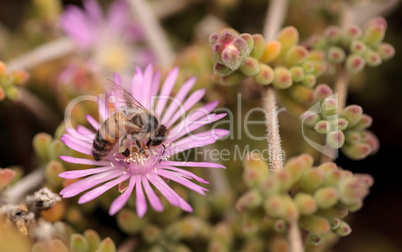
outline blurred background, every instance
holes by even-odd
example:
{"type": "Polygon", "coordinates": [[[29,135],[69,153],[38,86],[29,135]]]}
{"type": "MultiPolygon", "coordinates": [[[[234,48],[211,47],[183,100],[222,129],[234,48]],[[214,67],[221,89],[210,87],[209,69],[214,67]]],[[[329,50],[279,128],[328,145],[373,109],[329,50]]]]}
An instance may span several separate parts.
{"type": "MultiPolygon", "coordinates": [[[[402,7],[399,1],[376,0],[356,1],[356,19],[360,25],[370,18],[370,13],[384,16],[388,23],[388,29],[384,40],[393,45],[396,51],[396,57],[376,68],[370,68],[351,79],[347,104],[359,104],[366,114],[370,115],[374,120],[370,129],[379,138],[380,148],[378,152],[360,161],[352,161],[341,154],[336,161],[338,165],[355,173],[368,173],[374,177],[375,183],[361,210],[349,216],[348,220],[353,230],[352,234],[341,239],[334,247],[332,251],[401,251],[402,219],[402,185],[399,170],[401,166],[399,158],[402,152],[402,87],[400,75],[402,58],[402,7]],[[376,6],[368,9],[362,7],[366,3],[376,6]]],[[[261,105],[255,98],[255,92],[241,89],[242,85],[225,87],[211,80],[213,62],[208,45],[208,37],[211,32],[229,25],[240,32],[261,33],[267,9],[267,1],[257,0],[154,0],[151,1],[175,51],[175,64],[181,66],[181,79],[194,75],[198,76],[197,86],[207,88],[207,100],[221,100],[220,106],[235,109],[235,93],[242,92],[245,109],[261,105]]],[[[44,120],[22,102],[0,101],[0,167],[17,167],[25,174],[35,169],[36,163],[32,145],[32,139],[38,132],[46,132],[53,135],[58,126],[62,122],[65,105],[73,96],[88,91],[96,93],[100,85],[92,84],[98,80],[92,71],[88,71],[83,61],[72,57],[60,58],[32,69],[26,89],[48,106],[51,117],[44,120]],[[69,60],[73,60],[77,68],[69,81],[79,86],[75,89],[66,91],[63,87],[62,74],[66,72],[69,66],[69,60]]],[[[64,36],[58,24],[58,18],[61,11],[68,5],[82,6],[82,2],[77,0],[62,1],[52,5],[51,0],[0,0],[0,60],[6,62],[44,43],[64,36]]],[[[315,33],[321,33],[329,25],[336,24],[339,16],[339,0],[320,1],[310,0],[291,0],[285,25],[293,25],[299,30],[301,42],[315,33]]],[[[284,115],[280,118],[283,123],[281,129],[286,156],[298,155],[306,148],[294,142],[302,140],[300,132],[289,126],[288,121],[297,124],[298,118],[284,115]]],[[[234,188],[241,172],[241,164],[231,164],[226,171],[234,188]]],[[[265,132],[264,126],[252,126],[257,135],[263,136],[265,132]]],[[[265,141],[250,142],[253,148],[264,148],[265,141]]],[[[249,139],[231,142],[244,146],[249,139]]],[[[264,118],[261,113],[252,116],[257,120],[264,118]]],[[[111,1],[100,1],[102,6],[107,6],[111,1]]],[[[89,105],[85,111],[95,111],[89,105]]],[[[218,146],[225,146],[226,142],[220,142],[218,146]]],[[[307,148],[308,152],[317,156],[313,151],[307,148]]]]}

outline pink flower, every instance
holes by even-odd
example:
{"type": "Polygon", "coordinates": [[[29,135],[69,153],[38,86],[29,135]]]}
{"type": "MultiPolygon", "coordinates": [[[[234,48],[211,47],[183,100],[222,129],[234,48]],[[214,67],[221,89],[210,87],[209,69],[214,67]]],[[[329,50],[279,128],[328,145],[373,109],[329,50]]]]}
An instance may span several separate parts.
{"type": "Polygon", "coordinates": [[[144,47],[140,47],[140,43],[144,43],[143,37],[143,33],[140,27],[133,22],[133,18],[130,14],[130,9],[126,1],[122,0],[116,0],[110,6],[105,16],[98,2],[94,0],[86,0],[83,2],[84,10],[74,6],[68,6],[61,17],[61,26],[65,33],[74,40],[79,47],[87,54],[95,65],[99,65],[100,70],[109,70],[110,72],[125,71],[128,66],[136,65],[140,65],[144,66],[154,59],[152,53],[144,47]]]}
{"type": "MultiPolygon", "coordinates": [[[[136,196],[136,208],[138,216],[142,217],[147,211],[146,197],[152,208],[161,212],[163,208],[161,201],[154,191],[153,186],[167,199],[169,203],[191,213],[192,207],[173,190],[169,186],[166,180],[174,181],[202,195],[208,190],[190,180],[195,180],[206,185],[208,182],[185,169],[187,167],[224,168],[221,164],[205,162],[169,161],[169,157],[186,150],[210,144],[222,137],[226,136],[229,132],[223,129],[213,129],[202,132],[192,133],[196,129],[220,119],[226,115],[211,113],[218,103],[212,102],[193,110],[185,115],[183,113],[190,110],[194,105],[200,101],[205,93],[203,88],[188,95],[195,82],[195,78],[190,79],[184,83],[174,97],[170,96],[178,75],[178,68],[173,69],[168,75],[160,89],[160,72],[154,73],[152,66],[148,66],[143,73],[138,67],[131,84],[127,89],[143,106],[159,118],[159,122],[170,130],[164,142],[164,146],[150,146],[149,153],[146,157],[138,152],[126,157],[117,152],[116,145],[104,160],[98,161],[92,160],[92,148],[95,132],[81,125],[77,129],[67,128],[67,134],[63,135],[61,140],[72,149],[84,154],[89,155],[88,158],[78,158],[66,156],[60,156],[62,160],[72,163],[98,166],[95,168],[63,172],[59,176],[67,179],[84,178],[64,188],[60,193],[65,199],[86,192],[77,200],[80,204],[88,202],[96,198],[108,190],[118,185],[127,185],[123,192],[112,202],[109,212],[110,216],[119,211],[127,202],[133,190],[136,196]],[[155,102],[152,97],[158,97],[155,102]]],[[[102,122],[109,116],[105,99],[99,99],[99,111],[102,122]]],[[[99,123],[92,117],[87,114],[87,119],[94,129],[98,131],[99,123]]],[[[114,81],[123,87],[120,77],[115,75],[114,81]]],[[[121,106],[115,102],[116,109],[121,106]]]]}

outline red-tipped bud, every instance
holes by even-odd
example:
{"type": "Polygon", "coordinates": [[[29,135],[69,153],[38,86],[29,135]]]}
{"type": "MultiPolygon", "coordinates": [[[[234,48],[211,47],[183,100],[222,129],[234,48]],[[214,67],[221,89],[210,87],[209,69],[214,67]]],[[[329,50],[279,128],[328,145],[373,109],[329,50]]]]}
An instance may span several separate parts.
{"type": "Polygon", "coordinates": [[[287,68],[283,67],[278,67],[274,69],[274,78],[273,83],[274,87],[280,89],[284,89],[289,88],[292,84],[292,78],[291,73],[287,68]]]}
{"type": "Polygon", "coordinates": [[[346,68],[348,72],[353,73],[357,73],[361,71],[365,66],[365,61],[362,56],[354,54],[348,56],[346,62],[346,68]]]}
{"type": "Polygon", "coordinates": [[[330,208],[336,204],[338,200],[338,193],[335,187],[323,187],[319,189],[314,193],[314,198],[319,208],[326,209],[330,208]]]}
{"type": "Polygon", "coordinates": [[[354,40],[361,38],[363,33],[360,27],[356,25],[349,25],[344,29],[343,42],[347,44],[354,40]]]}
{"type": "Polygon", "coordinates": [[[350,227],[346,222],[342,221],[340,221],[338,228],[337,228],[334,230],[337,235],[341,236],[345,236],[349,235],[352,231],[350,227]]]}
{"type": "Polygon", "coordinates": [[[276,60],[278,57],[280,53],[281,49],[281,43],[278,41],[274,40],[267,43],[266,43],[264,52],[260,60],[264,63],[270,63],[276,60]]]}
{"type": "Polygon", "coordinates": [[[322,134],[327,134],[329,131],[329,122],[325,120],[321,120],[317,122],[314,126],[314,130],[319,133],[322,134]]]}
{"type": "Polygon", "coordinates": [[[292,81],[295,82],[301,82],[303,81],[305,77],[304,70],[301,66],[294,66],[290,68],[291,75],[292,77],[292,81]]]}
{"type": "Polygon", "coordinates": [[[265,48],[265,42],[263,36],[259,34],[253,34],[252,37],[253,37],[254,45],[253,49],[250,54],[250,56],[257,59],[258,60],[261,58],[264,52],[265,48]]]}
{"type": "Polygon", "coordinates": [[[333,132],[329,132],[326,139],[327,143],[330,147],[334,149],[338,149],[342,147],[343,146],[345,141],[345,137],[342,131],[331,131],[333,132]]]}
{"type": "Polygon", "coordinates": [[[317,86],[316,87],[314,91],[314,100],[317,101],[321,101],[325,99],[327,97],[333,94],[333,92],[331,88],[326,84],[321,84],[317,86]]]}
{"type": "Polygon", "coordinates": [[[386,27],[382,25],[376,24],[370,24],[364,31],[363,40],[367,45],[371,47],[375,46],[379,44],[383,41],[385,35],[386,27]]]}
{"type": "Polygon", "coordinates": [[[294,199],[295,202],[299,210],[302,215],[311,215],[316,212],[317,208],[317,206],[316,202],[313,197],[309,194],[303,193],[297,193],[294,199]]]}
{"type": "Polygon", "coordinates": [[[387,43],[381,43],[377,50],[381,57],[383,61],[391,59],[395,54],[395,50],[393,46],[391,44],[387,43]]]}
{"type": "Polygon", "coordinates": [[[349,49],[352,54],[363,55],[367,51],[367,47],[365,43],[363,41],[359,40],[353,40],[349,46],[349,49]]]}
{"type": "Polygon", "coordinates": [[[327,219],[318,216],[312,215],[310,216],[302,216],[299,221],[299,224],[305,229],[310,232],[320,234],[329,232],[331,229],[331,227],[327,219]]]}
{"type": "Polygon", "coordinates": [[[344,154],[349,158],[355,160],[359,160],[363,159],[369,155],[371,154],[372,150],[371,146],[369,144],[365,143],[357,143],[359,144],[346,145],[341,149],[344,154]]]}
{"type": "Polygon", "coordinates": [[[331,47],[330,47],[327,54],[329,62],[333,63],[334,64],[338,64],[344,61],[345,57],[345,53],[343,49],[339,47],[333,46],[331,47]]]}
{"type": "Polygon", "coordinates": [[[304,79],[302,83],[305,86],[310,88],[314,87],[314,86],[316,83],[316,76],[313,74],[307,74],[304,79]]]}
{"type": "Polygon", "coordinates": [[[265,64],[260,64],[259,67],[259,71],[254,77],[255,81],[260,84],[262,85],[266,85],[271,84],[274,78],[274,73],[273,69],[269,66],[265,64]]]}
{"type": "Polygon", "coordinates": [[[304,125],[305,125],[309,127],[314,127],[316,124],[320,119],[320,115],[314,112],[310,111],[306,111],[301,115],[301,119],[304,125]]]}
{"type": "Polygon", "coordinates": [[[281,43],[282,47],[281,46],[281,51],[280,55],[285,55],[285,54],[289,48],[297,44],[299,40],[299,34],[296,28],[292,26],[289,26],[284,28],[278,33],[277,40],[281,43]]]}
{"type": "Polygon", "coordinates": [[[301,188],[304,192],[311,193],[313,192],[324,182],[325,174],[322,170],[316,169],[312,169],[307,171],[302,175],[301,182],[300,184],[301,188]]]}
{"type": "Polygon", "coordinates": [[[372,50],[368,50],[363,56],[366,62],[366,64],[372,67],[375,67],[381,64],[382,62],[382,60],[380,54],[377,52],[372,50]]]}
{"type": "Polygon", "coordinates": [[[312,102],[313,98],[313,90],[310,88],[306,86],[302,85],[293,85],[293,86],[289,88],[289,93],[292,98],[296,101],[302,104],[309,104],[312,102]]]}
{"type": "Polygon", "coordinates": [[[307,57],[308,53],[307,49],[303,46],[297,45],[290,48],[289,48],[287,52],[286,51],[285,61],[288,66],[300,65],[307,57]]]}
{"type": "Polygon", "coordinates": [[[356,105],[350,105],[346,107],[345,107],[342,112],[341,115],[344,119],[346,119],[349,123],[348,127],[352,127],[359,123],[360,119],[361,120],[363,112],[363,110],[360,106],[356,105]]]}
{"type": "Polygon", "coordinates": [[[224,77],[229,75],[234,72],[229,68],[222,64],[216,63],[214,65],[214,73],[222,77],[224,77]]]}
{"type": "Polygon", "coordinates": [[[342,34],[343,32],[341,28],[337,26],[329,26],[324,32],[324,37],[332,44],[336,44],[340,42],[342,38],[342,34]]]}
{"type": "Polygon", "coordinates": [[[260,72],[260,64],[257,59],[251,57],[247,57],[240,67],[239,70],[247,76],[254,76],[260,72]]]}

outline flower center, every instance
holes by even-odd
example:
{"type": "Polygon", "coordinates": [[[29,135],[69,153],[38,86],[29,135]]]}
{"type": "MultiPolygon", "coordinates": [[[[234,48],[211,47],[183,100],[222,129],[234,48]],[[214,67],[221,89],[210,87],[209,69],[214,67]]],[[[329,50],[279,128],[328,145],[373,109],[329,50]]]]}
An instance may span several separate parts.
{"type": "Polygon", "coordinates": [[[129,61],[129,51],[126,45],[119,43],[106,42],[104,43],[100,43],[98,47],[96,48],[95,53],[95,59],[103,65],[107,69],[113,72],[118,72],[123,70],[128,65],[129,61]]]}

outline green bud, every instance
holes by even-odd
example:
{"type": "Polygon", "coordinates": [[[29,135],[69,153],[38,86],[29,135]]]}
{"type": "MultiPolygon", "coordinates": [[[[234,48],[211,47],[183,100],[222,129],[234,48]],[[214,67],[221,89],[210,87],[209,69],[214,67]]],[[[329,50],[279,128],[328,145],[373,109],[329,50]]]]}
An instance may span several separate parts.
{"type": "Polygon", "coordinates": [[[299,192],[299,193],[296,194],[294,198],[295,203],[299,211],[302,215],[311,215],[316,212],[317,208],[317,205],[313,197],[309,194],[299,192]]]}
{"type": "Polygon", "coordinates": [[[66,127],[64,121],[63,122],[59,124],[59,125],[56,129],[54,134],[54,138],[56,139],[60,139],[62,135],[66,133],[66,129],[65,131],[66,127]]]}
{"type": "Polygon", "coordinates": [[[307,241],[313,246],[319,246],[324,240],[324,239],[323,235],[315,233],[309,233],[307,237],[307,241]]]}
{"type": "Polygon", "coordinates": [[[311,61],[308,60],[306,61],[302,64],[302,67],[306,75],[307,74],[314,73],[315,69],[315,64],[311,61]]]}
{"type": "Polygon", "coordinates": [[[316,76],[312,74],[307,74],[304,79],[302,83],[303,85],[308,87],[311,88],[316,84],[316,76]]]}
{"type": "Polygon", "coordinates": [[[314,130],[319,133],[322,134],[327,134],[329,131],[329,125],[328,121],[324,120],[321,120],[317,122],[314,126],[314,130]]]}
{"type": "Polygon", "coordinates": [[[260,64],[259,69],[260,69],[258,73],[254,76],[255,81],[260,84],[262,85],[266,85],[271,84],[274,78],[274,72],[271,67],[265,64],[260,64]]]}
{"type": "Polygon", "coordinates": [[[292,80],[291,73],[287,68],[283,67],[276,67],[274,70],[274,77],[273,84],[275,88],[280,89],[284,89],[289,88],[292,84],[292,80]]]}
{"type": "Polygon", "coordinates": [[[352,231],[350,227],[346,222],[342,221],[340,221],[339,227],[333,231],[336,233],[336,234],[343,237],[349,235],[352,231]]]}
{"type": "Polygon", "coordinates": [[[367,47],[366,45],[363,41],[359,40],[356,40],[352,41],[349,47],[349,51],[350,50],[352,54],[361,55],[365,55],[363,54],[367,51],[367,47]]]}
{"type": "Polygon", "coordinates": [[[357,131],[351,130],[347,130],[349,131],[345,132],[345,143],[347,143],[349,145],[354,145],[360,143],[362,139],[361,137],[361,133],[357,131]]]}
{"type": "Polygon", "coordinates": [[[275,195],[273,195],[267,199],[264,203],[264,208],[267,214],[273,217],[277,217],[278,218],[282,217],[285,213],[286,209],[286,200],[284,196],[277,194],[275,195]]]}
{"type": "Polygon", "coordinates": [[[321,101],[325,99],[327,97],[333,94],[333,92],[331,88],[326,84],[319,84],[321,85],[317,85],[314,91],[314,100],[317,101],[321,101]]]}
{"type": "Polygon", "coordinates": [[[247,57],[247,58],[241,65],[239,70],[243,73],[248,76],[254,76],[258,73],[260,72],[260,63],[256,59],[251,57],[247,57]]]}
{"type": "Polygon", "coordinates": [[[300,66],[294,66],[290,68],[290,70],[293,82],[301,82],[303,81],[305,76],[304,71],[304,69],[300,66]]]}
{"type": "Polygon", "coordinates": [[[297,44],[299,40],[299,35],[298,31],[295,27],[291,26],[287,26],[289,27],[286,27],[281,30],[280,31],[277,37],[277,39],[281,44],[281,50],[280,54],[281,56],[285,55],[285,54],[289,48],[297,44]]]}
{"type": "Polygon", "coordinates": [[[308,53],[307,49],[303,46],[297,45],[290,47],[286,53],[285,57],[285,61],[288,66],[290,67],[295,65],[299,65],[303,63],[307,57],[308,53]]]}
{"type": "Polygon", "coordinates": [[[285,233],[287,228],[286,229],[286,224],[284,220],[280,219],[278,220],[276,220],[274,224],[274,230],[278,233],[285,233]]]}
{"type": "Polygon", "coordinates": [[[139,232],[145,225],[147,221],[143,218],[139,218],[135,212],[131,210],[127,209],[122,209],[124,210],[119,211],[117,217],[117,223],[122,231],[128,234],[135,234],[139,232]]]}
{"type": "Polygon", "coordinates": [[[262,216],[260,216],[252,214],[244,214],[243,217],[241,225],[242,225],[242,232],[248,236],[256,235],[255,234],[260,230],[261,226],[261,222],[262,216]]]}
{"type": "Polygon", "coordinates": [[[333,187],[329,187],[323,187],[318,189],[314,194],[314,198],[319,208],[326,209],[330,208],[336,204],[338,200],[338,195],[337,190],[333,187]]]}
{"type": "Polygon", "coordinates": [[[341,180],[338,186],[339,197],[341,202],[346,206],[350,206],[362,204],[361,203],[363,199],[369,192],[369,188],[373,183],[373,179],[370,175],[362,174],[357,174],[353,176],[345,178],[341,180]]]}
{"type": "Polygon", "coordinates": [[[353,73],[357,73],[361,71],[365,66],[365,60],[359,55],[353,54],[349,56],[348,56],[346,60],[346,68],[348,72],[353,73]]]}
{"type": "Polygon", "coordinates": [[[70,246],[71,252],[86,252],[88,249],[88,243],[84,236],[80,234],[72,234],[70,240],[70,246]]]}
{"type": "Polygon", "coordinates": [[[363,36],[363,40],[368,46],[372,47],[377,45],[383,41],[385,34],[385,32],[386,28],[382,25],[370,25],[365,30],[363,36]]]}
{"type": "Polygon", "coordinates": [[[84,234],[85,238],[88,244],[88,252],[95,252],[98,248],[101,241],[99,234],[95,231],[91,229],[89,229],[84,232],[84,234]]]}
{"type": "Polygon", "coordinates": [[[326,38],[325,38],[321,35],[315,34],[310,37],[308,41],[308,44],[310,44],[312,48],[317,49],[325,49],[327,46],[327,42],[326,38]]]}
{"type": "Polygon", "coordinates": [[[260,206],[263,200],[261,195],[258,190],[254,189],[247,192],[240,197],[236,204],[236,210],[240,212],[244,212],[246,210],[250,209],[254,209],[260,206]]]}
{"type": "Polygon", "coordinates": [[[345,59],[346,55],[344,50],[342,48],[334,46],[333,46],[331,47],[330,47],[327,54],[329,62],[334,63],[332,64],[337,64],[342,63],[345,59]]]}
{"type": "Polygon", "coordinates": [[[65,146],[63,142],[59,139],[55,139],[50,143],[48,151],[48,155],[51,161],[52,160],[59,160],[59,156],[62,155],[65,149],[65,146]]]}
{"type": "Polygon", "coordinates": [[[253,34],[252,37],[253,37],[254,45],[253,49],[250,54],[250,56],[258,60],[261,58],[264,52],[265,48],[265,42],[263,36],[260,34],[253,34]]]}
{"type": "Polygon", "coordinates": [[[208,245],[207,252],[226,252],[230,251],[226,244],[225,244],[220,241],[216,240],[212,240],[208,245]]]}
{"type": "Polygon", "coordinates": [[[375,67],[381,64],[382,62],[382,61],[381,57],[379,53],[373,50],[367,50],[363,57],[364,57],[365,60],[367,65],[373,67],[375,67]]]}
{"type": "Polygon", "coordinates": [[[294,201],[289,197],[285,197],[285,208],[282,217],[285,221],[290,222],[296,221],[299,219],[300,215],[300,213],[294,201]]]}
{"type": "Polygon", "coordinates": [[[153,224],[147,224],[142,230],[142,237],[145,242],[149,244],[157,243],[161,238],[162,236],[162,230],[157,226],[153,224]]]}
{"type": "Polygon", "coordinates": [[[292,158],[287,161],[284,166],[283,170],[288,172],[290,176],[291,180],[291,184],[298,182],[301,178],[303,172],[312,167],[313,163],[313,159],[310,155],[306,154],[302,154],[300,155],[292,158]]]}
{"type": "Polygon", "coordinates": [[[229,68],[222,64],[216,63],[214,65],[214,73],[222,77],[224,77],[229,75],[234,72],[229,68]]]}
{"type": "Polygon", "coordinates": [[[265,178],[269,176],[269,171],[268,164],[263,160],[262,160],[261,156],[249,153],[248,153],[247,157],[244,159],[243,164],[244,168],[243,179],[248,186],[249,187],[257,187],[261,185],[265,179],[265,178]]]}
{"type": "Polygon", "coordinates": [[[342,172],[340,170],[336,169],[337,170],[328,171],[326,172],[324,184],[328,185],[329,186],[336,186],[339,182],[342,177],[342,172]]]}
{"type": "Polygon", "coordinates": [[[250,53],[253,49],[254,45],[254,40],[252,35],[248,33],[243,33],[239,35],[239,37],[245,40],[248,46],[250,53]]]}
{"type": "Polygon", "coordinates": [[[277,178],[275,177],[270,176],[265,178],[260,188],[264,196],[268,197],[271,195],[278,193],[281,187],[279,180],[275,179],[277,178]]]}
{"type": "Polygon", "coordinates": [[[357,105],[350,105],[346,107],[342,110],[341,116],[349,122],[348,127],[350,128],[354,126],[359,123],[362,117],[363,111],[361,107],[357,105]]]}
{"type": "Polygon", "coordinates": [[[52,138],[49,134],[45,133],[39,133],[33,137],[33,148],[35,152],[36,155],[43,160],[47,160],[49,159],[49,155],[50,143],[52,142],[52,138]]]}
{"type": "Polygon", "coordinates": [[[359,121],[356,125],[354,125],[353,129],[361,131],[362,130],[364,130],[368,128],[372,125],[372,121],[373,121],[372,117],[368,115],[363,113],[360,120],[359,121]]]}
{"type": "Polygon", "coordinates": [[[293,85],[288,89],[289,91],[290,96],[296,101],[303,104],[308,104],[312,102],[313,98],[313,90],[310,88],[304,85],[293,85]]]}
{"type": "Polygon", "coordinates": [[[236,71],[231,74],[227,76],[223,77],[221,77],[221,83],[225,85],[232,85],[237,84],[242,81],[245,77],[245,75],[239,71],[236,71]]]}
{"type": "Polygon", "coordinates": [[[341,28],[337,26],[329,26],[324,32],[324,36],[329,42],[329,43],[333,44],[337,44],[337,43],[341,42],[343,32],[341,28]]]}
{"type": "Polygon", "coordinates": [[[301,179],[301,183],[300,184],[301,188],[304,192],[311,193],[313,192],[324,182],[325,174],[322,170],[314,169],[310,169],[304,173],[301,179]]]}
{"type": "Polygon", "coordinates": [[[19,101],[21,99],[21,95],[19,89],[13,85],[11,85],[4,88],[5,95],[6,93],[7,98],[13,101],[19,101]]]}
{"type": "Polygon", "coordinates": [[[60,240],[56,239],[49,241],[48,246],[48,251],[67,252],[69,252],[69,250],[65,244],[60,240]]]}
{"type": "Polygon", "coordinates": [[[115,244],[111,238],[108,237],[103,240],[102,241],[99,246],[98,251],[99,252],[116,252],[117,250],[115,244]]]}
{"type": "Polygon", "coordinates": [[[331,207],[333,208],[325,209],[319,209],[316,214],[316,215],[327,218],[328,219],[332,219],[336,218],[341,219],[348,215],[348,210],[345,208],[335,207],[331,207]]]}
{"type": "Polygon", "coordinates": [[[326,117],[331,116],[337,115],[338,111],[338,101],[336,98],[328,97],[322,101],[321,106],[321,111],[322,115],[326,117]]]}
{"type": "Polygon", "coordinates": [[[331,123],[330,128],[334,130],[344,131],[347,128],[349,123],[346,119],[342,118],[336,118],[336,119],[331,121],[331,123]]]}
{"type": "Polygon", "coordinates": [[[299,221],[300,226],[301,226],[308,231],[314,233],[321,234],[329,232],[331,229],[331,227],[327,219],[315,215],[311,215],[309,216],[302,216],[299,221]]]}
{"type": "Polygon", "coordinates": [[[225,222],[218,222],[214,228],[213,233],[213,238],[222,242],[225,244],[230,245],[232,244],[234,240],[234,236],[233,231],[231,225],[225,222]]]}
{"type": "Polygon", "coordinates": [[[265,47],[264,52],[260,60],[262,62],[267,64],[270,63],[274,62],[278,57],[281,51],[281,43],[278,41],[274,40],[266,43],[265,47]]]}
{"type": "Polygon", "coordinates": [[[361,38],[363,33],[360,27],[356,25],[348,25],[345,29],[344,27],[343,41],[345,44],[349,44],[352,40],[352,42],[356,40],[361,38]]]}
{"type": "Polygon", "coordinates": [[[60,186],[63,181],[64,180],[57,175],[65,171],[64,167],[61,162],[57,161],[50,161],[46,166],[45,171],[45,175],[47,183],[51,184],[50,185],[55,187],[60,186]]]}
{"type": "Polygon", "coordinates": [[[312,126],[313,128],[316,124],[320,119],[320,115],[314,112],[310,111],[306,111],[301,115],[301,119],[304,125],[305,125],[312,128],[312,126]]]}
{"type": "Polygon", "coordinates": [[[381,59],[385,61],[391,59],[395,54],[395,50],[393,46],[391,44],[387,43],[381,43],[378,48],[377,50],[381,57],[381,59]]]}
{"type": "Polygon", "coordinates": [[[339,218],[331,218],[329,219],[328,219],[331,226],[332,231],[333,230],[337,229],[340,225],[341,221],[339,218]]]}
{"type": "Polygon", "coordinates": [[[327,136],[326,140],[329,146],[334,149],[338,149],[342,147],[343,146],[345,141],[345,137],[342,131],[332,131],[327,134],[327,136]]]}
{"type": "Polygon", "coordinates": [[[362,141],[365,143],[370,145],[371,149],[370,155],[376,153],[379,149],[379,141],[377,137],[370,131],[366,131],[368,130],[361,132],[362,137],[362,141]]]}

